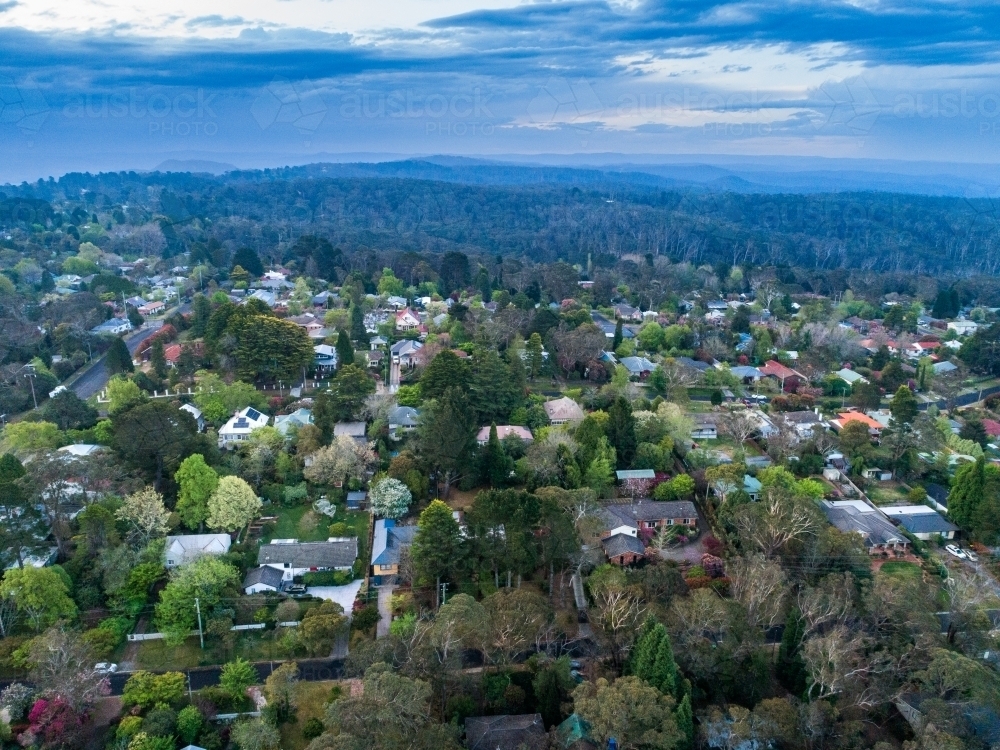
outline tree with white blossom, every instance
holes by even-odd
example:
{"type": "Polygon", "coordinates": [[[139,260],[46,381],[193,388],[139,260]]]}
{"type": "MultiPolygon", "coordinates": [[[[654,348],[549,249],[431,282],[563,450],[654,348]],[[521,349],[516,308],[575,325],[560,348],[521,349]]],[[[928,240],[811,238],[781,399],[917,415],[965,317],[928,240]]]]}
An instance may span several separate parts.
{"type": "Polygon", "coordinates": [[[386,518],[398,518],[404,515],[412,501],[412,494],[405,484],[394,478],[383,478],[372,485],[369,494],[369,502],[373,513],[378,516],[386,518]]]}

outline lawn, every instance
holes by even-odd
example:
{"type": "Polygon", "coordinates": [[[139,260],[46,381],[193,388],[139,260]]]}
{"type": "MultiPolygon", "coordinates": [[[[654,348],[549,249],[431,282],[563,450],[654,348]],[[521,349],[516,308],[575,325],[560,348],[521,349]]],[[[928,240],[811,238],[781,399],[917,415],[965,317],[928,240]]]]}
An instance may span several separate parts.
{"type": "Polygon", "coordinates": [[[920,566],[911,562],[901,561],[890,561],[882,564],[880,568],[880,572],[888,575],[900,578],[908,578],[918,580],[922,580],[922,570],[920,566]]]}
{"type": "Polygon", "coordinates": [[[274,527],[262,539],[262,543],[267,543],[274,539],[297,539],[301,541],[324,541],[329,537],[328,530],[329,525],[335,521],[344,520],[340,516],[344,508],[338,508],[336,517],[332,519],[316,514],[319,518],[319,523],[312,530],[300,528],[300,522],[307,512],[311,511],[311,507],[307,505],[301,505],[293,507],[271,506],[267,513],[278,516],[278,520],[274,527]]]}
{"type": "Polygon", "coordinates": [[[320,682],[299,682],[296,687],[296,699],[297,705],[296,720],[281,725],[280,729],[282,741],[280,746],[285,750],[301,750],[310,742],[303,737],[302,730],[306,722],[313,718],[323,720],[326,705],[330,700],[334,689],[339,684],[333,681],[322,681],[320,682]]]}

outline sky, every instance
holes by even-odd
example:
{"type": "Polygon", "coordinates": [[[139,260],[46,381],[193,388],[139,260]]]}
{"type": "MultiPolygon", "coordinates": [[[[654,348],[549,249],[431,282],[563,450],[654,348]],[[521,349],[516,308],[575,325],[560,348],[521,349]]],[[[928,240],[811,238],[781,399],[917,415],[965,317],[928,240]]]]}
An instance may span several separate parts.
{"type": "Polygon", "coordinates": [[[211,160],[244,167],[441,154],[496,158],[574,155],[581,162],[609,152],[635,163],[701,155],[886,160],[1000,164],[1000,3],[956,0],[733,0],[545,0],[247,0],[237,3],[220,0],[0,0],[0,182],[36,179],[78,170],[150,169],[169,159],[211,160]]]}

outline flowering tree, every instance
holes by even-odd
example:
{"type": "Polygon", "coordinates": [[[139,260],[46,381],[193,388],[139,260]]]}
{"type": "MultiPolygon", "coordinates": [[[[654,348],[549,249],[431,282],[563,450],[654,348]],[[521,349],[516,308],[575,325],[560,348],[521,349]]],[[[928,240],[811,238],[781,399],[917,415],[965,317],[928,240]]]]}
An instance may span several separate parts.
{"type": "Polygon", "coordinates": [[[361,479],[376,465],[377,457],[370,444],[357,442],[350,437],[341,435],[337,437],[331,445],[322,448],[312,454],[310,465],[305,468],[304,475],[311,482],[330,485],[341,483],[351,478],[361,479]]]}
{"type": "Polygon", "coordinates": [[[386,518],[398,518],[405,514],[412,501],[412,495],[407,486],[397,479],[383,478],[373,485],[369,493],[370,506],[374,514],[386,518]]]}
{"type": "Polygon", "coordinates": [[[164,505],[162,496],[152,488],[146,488],[126,497],[122,506],[116,511],[116,518],[129,524],[131,534],[140,547],[144,547],[155,537],[163,536],[169,528],[169,514],[164,505]]]}
{"type": "Polygon", "coordinates": [[[221,478],[216,489],[209,499],[207,525],[211,528],[233,531],[243,528],[259,515],[263,503],[248,483],[238,477],[227,476],[221,478]]]}

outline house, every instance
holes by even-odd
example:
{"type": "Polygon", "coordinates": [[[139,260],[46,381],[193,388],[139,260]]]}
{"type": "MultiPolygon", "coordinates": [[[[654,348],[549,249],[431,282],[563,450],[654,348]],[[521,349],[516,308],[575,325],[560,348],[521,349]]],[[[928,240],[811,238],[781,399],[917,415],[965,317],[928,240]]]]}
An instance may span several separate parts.
{"type": "Polygon", "coordinates": [[[938,535],[945,539],[954,539],[959,528],[950,522],[934,509],[925,505],[892,505],[890,506],[880,506],[879,510],[893,522],[898,524],[915,537],[922,540],[929,540],[938,535]]]}
{"type": "Polygon", "coordinates": [[[673,501],[665,502],[642,499],[632,503],[610,504],[600,509],[599,514],[603,527],[601,538],[609,538],[617,534],[625,534],[637,538],[641,529],[655,529],[666,526],[677,526],[696,527],[698,515],[694,505],[689,501],[673,501]]]}
{"type": "Polygon", "coordinates": [[[147,316],[158,314],[165,309],[165,304],[163,301],[156,300],[145,303],[137,308],[140,315],[147,316]]]}
{"type": "Polygon", "coordinates": [[[398,406],[388,412],[388,427],[390,436],[395,439],[400,432],[411,432],[416,429],[419,423],[419,412],[416,408],[405,406],[398,406]]]}
{"type": "Polygon", "coordinates": [[[469,750],[542,750],[548,746],[548,737],[541,715],[537,713],[521,715],[506,715],[471,717],[465,719],[466,744],[469,750]]]}
{"type": "Polygon", "coordinates": [[[854,411],[839,413],[835,419],[830,420],[830,425],[836,432],[840,432],[850,421],[858,421],[867,426],[871,435],[876,438],[880,436],[884,426],[881,422],[866,414],[854,411]]]}
{"type": "Polygon", "coordinates": [[[395,329],[401,331],[408,331],[417,330],[421,327],[421,322],[418,316],[407,307],[396,313],[395,318],[395,329]]]}
{"type": "Polygon", "coordinates": [[[689,357],[684,356],[674,358],[674,360],[677,364],[692,370],[694,370],[701,374],[712,368],[711,365],[705,362],[699,360],[695,360],[689,357]]]}
{"type": "Polygon", "coordinates": [[[393,295],[387,298],[386,304],[394,309],[399,309],[406,308],[408,305],[407,298],[399,296],[393,295]]]}
{"type": "Polygon", "coordinates": [[[275,567],[266,566],[249,569],[243,581],[243,589],[246,595],[250,595],[262,593],[275,593],[281,590],[284,577],[283,572],[275,567]]]}
{"type": "Polygon", "coordinates": [[[300,408],[290,414],[284,415],[279,415],[274,418],[274,426],[283,436],[288,437],[292,431],[313,423],[312,414],[311,410],[304,408],[300,408]]]}
{"type": "MultiPolygon", "coordinates": [[[[533,441],[533,436],[530,430],[526,427],[514,425],[499,425],[496,427],[498,439],[502,441],[506,438],[511,436],[519,438],[525,442],[529,442],[533,441]]],[[[476,438],[479,445],[484,445],[488,442],[491,430],[491,426],[484,426],[479,431],[476,438]]]]}
{"type": "Polygon", "coordinates": [[[314,366],[317,371],[332,371],[337,368],[338,360],[338,355],[336,349],[332,346],[324,344],[313,346],[314,350],[314,358],[313,362],[314,366]]]}
{"type": "Polygon", "coordinates": [[[289,317],[288,320],[305,329],[310,339],[324,339],[329,333],[324,324],[321,320],[311,313],[306,313],[302,315],[289,317]]]}
{"type": "Polygon", "coordinates": [[[418,364],[419,360],[418,354],[423,347],[422,342],[405,339],[394,343],[390,349],[390,353],[394,360],[398,360],[400,366],[412,368],[418,364]]]}
{"type": "Polygon", "coordinates": [[[816,430],[825,430],[825,422],[816,412],[805,410],[804,411],[788,412],[780,413],[772,416],[776,420],[780,420],[793,429],[798,440],[807,440],[813,437],[816,430]]]}
{"type": "Polygon", "coordinates": [[[762,489],[762,483],[754,477],[747,474],[744,474],[742,490],[749,496],[750,500],[755,502],[759,500],[762,489]]]}
{"type": "Polygon", "coordinates": [[[401,552],[410,546],[417,530],[417,526],[398,526],[393,519],[378,519],[375,523],[371,561],[372,573],[375,585],[381,585],[383,576],[393,576],[398,574],[401,552]]]}
{"type": "Polygon", "coordinates": [[[211,555],[216,556],[228,553],[232,542],[230,534],[226,533],[216,533],[212,534],[199,534],[167,536],[164,555],[166,568],[170,569],[191,562],[204,555],[211,555]]]}
{"type": "Polygon", "coordinates": [[[621,365],[627,369],[631,377],[637,377],[641,379],[645,379],[655,370],[657,365],[645,357],[630,356],[621,358],[621,365]]]}
{"type": "Polygon", "coordinates": [[[118,317],[114,317],[90,329],[90,332],[97,335],[118,335],[132,330],[133,326],[127,318],[118,317]]]}
{"type": "Polygon", "coordinates": [[[863,383],[868,383],[867,379],[855,371],[847,368],[843,368],[833,373],[839,378],[850,385],[860,382],[863,383]]]}
{"type": "Polygon", "coordinates": [[[583,420],[585,416],[581,407],[572,399],[568,397],[547,401],[542,405],[552,425],[560,425],[570,423],[577,423],[583,420]]]}
{"type": "Polygon", "coordinates": [[[365,434],[366,426],[365,422],[339,422],[334,425],[334,438],[342,436],[350,437],[359,443],[367,443],[365,434]]]}
{"type": "MultiPolygon", "coordinates": [[[[617,324],[608,320],[608,319],[599,313],[595,312],[591,312],[591,318],[594,323],[605,335],[609,339],[614,339],[617,324]]],[[[622,333],[623,339],[631,339],[635,337],[634,332],[628,328],[623,326],[622,333]]]]}
{"type": "Polygon", "coordinates": [[[807,378],[803,375],[795,370],[784,365],[774,360],[768,360],[763,367],[758,368],[765,377],[772,377],[779,381],[781,390],[784,391],[793,391],[800,385],[807,382],[807,378]]]}
{"type": "Polygon", "coordinates": [[[865,545],[870,555],[891,553],[898,555],[905,554],[909,547],[909,542],[886,517],[873,506],[862,500],[849,500],[833,501],[823,500],[820,504],[830,523],[843,533],[856,533],[862,536],[865,545]]]}
{"type": "Polygon", "coordinates": [[[277,306],[278,302],[278,296],[276,292],[265,289],[256,289],[246,298],[247,300],[252,299],[256,299],[264,302],[267,306],[272,308],[277,306]]]}
{"type": "Polygon", "coordinates": [[[385,360],[385,352],[380,350],[372,350],[365,353],[367,363],[370,368],[379,368],[385,360]]]}
{"type": "Polygon", "coordinates": [[[623,320],[639,322],[642,321],[643,316],[641,311],[627,304],[618,304],[613,307],[615,317],[623,320]]]}
{"type": "Polygon", "coordinates": [[[934,483],[926,483],[923,485],[927,496],[927,501],[936,509],[942,513],[948,513],[948,501],[949,489],[941,485],[934,483]]]}
{"type": "Polygon", "coordinates": [[[220,430],[218,434],[220,447],[230,447],[248,439],[251,432],[267,425],[270,417],[251,407],[248,407],[236,413],[220,430]]]}
{"type": "Polygon", "coordinates": [[[197,426],[198,432],[204,431],[205,427],[205,420],[202,411],[192,404],[184,404],[179,407],[180,410],[189,413],[195,421],[197,426]]]}
{"type": "Polygon", "coordinates": [[[609,562],[624,567],[632,565],[645,558],[645,548],[641,540],[636,537],[623,533],[617,533],[612,536],[601,539],[601,545],[609,562]]]}
{"type": "Polygon", "coordinates": [[[976,322],[969,320],[958,320],[947,323],[947,329],[955,331],[960,336],[975,334],[979,326],[976,322]]]}
{"type": "Polygon", "coordinates": [[[373,351],[385,346],[388,344],[388,340],[381,336],[374,336],[369,341],[370,349],[373,351]]]}
{"type": "Polygon", "coordinates": [[[758,368],[750,366],[737,366],[730,368],[730,373],[741,380],[742,383],[746,385],[758,382],[764,376],[758,368]]]}
{"type": "Polygon", "coordinates": [[[952,361],[941,361],[932,365],[934,375],[948,375],[960,369],[952,361]]]}
{"type": "Polygon", "coordinates": [[[270,543],[260,547],[258,554],[258,565],[272,567],[282,572],[284,581],[289,581],[308,572],[335,570],[345,571],[352,569],[358,554],[358,541],[356,537],[330,539],[325,542],[299,542],[295,540],[274,540],[270,543]]]}
{"type": "Polygon", "coordinates": [[[691,439],[695,441],[710,440],[714,440],[718,438],[717,424],[710,415],[697,415],[694,420],[691,433],[691,439]]]}
{"type": "Polygon", "coordinates": [[[323,291],[313,296],[312,303],[314,307],[327,307],[331,299],[336,299],[340,296],[337,293],[328,291],[323,291]]]}

